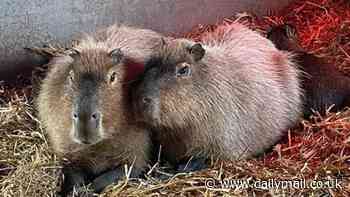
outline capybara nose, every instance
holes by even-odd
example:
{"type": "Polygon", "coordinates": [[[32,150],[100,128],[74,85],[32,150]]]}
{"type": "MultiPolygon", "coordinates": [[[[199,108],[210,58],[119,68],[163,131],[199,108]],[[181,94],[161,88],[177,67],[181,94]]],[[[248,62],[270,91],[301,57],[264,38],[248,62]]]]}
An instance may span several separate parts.
{"type": "Polygon", "coordinates": [[[101,116],[99,112],[92,112],[90,116],[89,113],[80,113],[82,114],[76,113],[74,111],[73,115],[73,119],[77,121],[82,120],[80,121],[84,121],[85,118],[85,121],[87,117],[88,119],[89,117],[90,121],[99,121],[99,120],[101,116]]]}
{"type": "Polygon", "coordinates": [[[78,120],[79,118],[79,117],[78,113],[75,113],[74,111],[73,115],[73,119],[78,120]]]}
{"type": "Polygon", "coordinates": [[[100,113],[98,112],[93,112],[95,113],[92,113],[90,118],[92,119],[90,120],[96,120],[97,122],[100,118],[100,113]]]}
{"type": "Polygon", "coordinates": [[[151,98],[147,97],[143,97],[142,99],[142,103],[147,106],[151,104],[152,100],[151,98]]]}
{"type": "Polygon", "coordinates": [[[82,139],[80,140],[81,144],[83,144],[88,145],[92,143],[88,142],[90,141],[86,139],[82,139]]]}

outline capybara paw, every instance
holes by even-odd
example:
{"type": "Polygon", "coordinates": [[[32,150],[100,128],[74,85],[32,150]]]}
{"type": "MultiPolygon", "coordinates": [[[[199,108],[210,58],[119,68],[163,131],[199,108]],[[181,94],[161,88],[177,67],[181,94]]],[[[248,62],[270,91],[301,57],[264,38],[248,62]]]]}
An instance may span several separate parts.
{"type": "Polygon", "coordinates": [[[94,192],[98,193],[102,192],[104,188],[116,182],[124,176],[125,176],[125,174],[123,170],[124,169],[120,167],[115,169],[107,171],[98,176],[92,181],[91,186],[91,187],[94,191],[94,192]]]}
{"type": "Polygon", "coordinates": [[[60,194],[57,196],[66,197],[94,197],[98,195],[94,193],[90,187],[84,186],[74,186],[73,189],[65,194],[60,194]]]}
{"type": "Polygon", "coordinates": [[[176,168],[177,172],[191,172],[201,170],[207,168],[208,166],[206,161],[208,160],[205,158],[200,157],[196,158],[195,157],[191,159],[182,160],[184,161],[179,162],[176,168]]]}
{"type": "MultiPolygon", "coordinates": [[[[95,193],[100,193],[108,186],[120,180],[127,175],[125,173],[123,166],[110,170],[109,170],[101,174],[94,179],[91,184],[91,187],[95,193]]],[[[141,172],[141,170],[137,169],[132,169],[130,176],[130,178],[135,178],[140,176],[141,172]]]]}
{"type": "Polygon", "coordinates": [[[74,189],[78,191],[79,190],[80,191],[81,190],[80,187],[81,187],[88,182],[88,175],[85,173],[84,173],[82,169],[74,167],[69,166],[65,166],[62,171],[64,176],[63,183],[59,195],[63,197],[68,196],[69,196],[69,194],[73,192],[74,189]]]}

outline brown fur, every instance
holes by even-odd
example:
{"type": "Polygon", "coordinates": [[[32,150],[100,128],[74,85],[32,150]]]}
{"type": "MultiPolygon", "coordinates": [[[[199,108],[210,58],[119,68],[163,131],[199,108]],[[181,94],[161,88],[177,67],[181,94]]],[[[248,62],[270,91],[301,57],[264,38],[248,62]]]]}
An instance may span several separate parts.
{"type": "Polygon", "coordinates": [[[143,79],[137,86],[134,94],[135,104],[135,110],[142,120],[146,122],[156,129],[164,154],[172,160],[178,161],[186,156],[194,156],[201,155],[232,160],[239,158],[245,158],[256,154],[271,146],[298,120],[302,107],[302,92],[299,86],[299,72],[291,61],[288,53],[278,51],[270,41],[258,34],[239,24],[219,28],[216,32],[207,35],[203,42],[205,53],[201,60],[195,61],[197,50],[193,52],[194,42],[182,38],[168,43],[155,53],[147,64],[143,79]],[[176,77],[176,71],[185,65],[189,65],[192,75],[183,77],[176,77]]]}
{"type": "Polygon", "coordinates": [[[294,27],[290,25],[280,25],[278,26],[272,27],[268,33],[268,37],[275,44],[278,49],[292,52],[294,55],[294,59],[301,69],[305,74],[302,78],[302,87],[305,91],[304,114],[309,116],[313,110],[324,114],[332,104],[336,105],[331,109],[336,111],[350,105],[350,78],[341,73],[335,66],[328,63],[324,58],[318,57],[305,51],[298,43],[298,36],[294,27]]]}
{"type": "Polygon", "coordinates": [[[130,70],[131,63],[139,62],[142,64],[145,58],[152,50],[159,40],[159,35],[155,32],[123,26],[117,26],[115,25],[92,36],[84,35],[75,48],[81,53],[76,59],[69,56],[55,57],[49,62],[51,69],[42,83],[41,90],[38,99],[38,109],[40,119],[48,134],[51,145],[55,152],[65,157],[72,162],[86,169],[92,173],[97,174],[124,163],[131,165],[135,159],[134,169],[142,169],[147,165],[150,143],[147,131],[136,124],[130,114],[127,90],[129,85],[125,80],[131,72],[141,72],[136,70],[130,70]],[[75,81],[82,76],[87,75],[95,76],[98,85],[95,90],[98,96],[98,106],[102,115],[103,134],[102,136],[103,140],[96,144],[92,145],[84,145],[75,143],[72,138],[70,133],[72,128],[72,110],[73,100],[81,90],[76,87],[76,83],[70,86],[68,81],[70,70],[74,70],[75,81]],[[119,47],[126,57],[130,57],[121,63],[114,66],[108,54],[110,51],[119,47]],[[115,71],[117,83],[113,85],[106,83],[111,70],[115,71]]]}

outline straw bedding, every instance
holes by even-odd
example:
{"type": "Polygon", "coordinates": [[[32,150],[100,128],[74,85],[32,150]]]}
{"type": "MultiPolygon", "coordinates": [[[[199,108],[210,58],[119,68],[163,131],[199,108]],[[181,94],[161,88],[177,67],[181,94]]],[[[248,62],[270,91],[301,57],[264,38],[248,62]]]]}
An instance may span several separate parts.
{"type": "MultiPolygon", "coordinates": [[[[212,162],[211,168],[194,173],[168,174],[169,180],[161,180],[151,175],[156,171],[167,173],[158,165],[150,166],[145,179],[125,179],[106,189],[102,196],[139,196],[152,195],[176,196],[181,195],[190,196],[194,195],[213,196],[219,195],[238,196],[350,196],[350,109],[344,109],[343,111],[320,116],[317,112],[308,120],[303,120],[292,129],[288,131],[285,137],[269,151],[257,158],[235,162],[221,161],[212,162]],[[220,180],[256,183],[272,180],[303,180],[308,185],[317,180],[324,184],[322,188],[307,188],[289,187],[284,189],[259,185],[260,187],[240,188],[228,185],[224,187],[220,185],[220,180]],[[210,181],[215,181],[216,188],[209,188],[210,181]],[[338,184],[325,185],[327,183],[334,183],[338,184]]],[[[35,83],[29,79],[19,78],[15,84],[0,83],[0,196],[55,196],[60,186],[62,176],[59,159],[50,150],[45,133],[36,117],[34,103],[35,83]]],[[[268,16],[260,19],[246,13],[227,18],[215,25],[200,25],[184,36],[200,41],[202,33],[213,30],[222,23],[230,23],[236,20],[241,20],[255,30],[264,33],[268,26],[283,23],[289,23],[295,25],[300,36],[300,44],[309,51],[325,58],[347,74],[349,73],[350,57],[350,5],[349,1],[313,0],[311,1],[296,1],[280,13],[272,13],[268,16]]]]}

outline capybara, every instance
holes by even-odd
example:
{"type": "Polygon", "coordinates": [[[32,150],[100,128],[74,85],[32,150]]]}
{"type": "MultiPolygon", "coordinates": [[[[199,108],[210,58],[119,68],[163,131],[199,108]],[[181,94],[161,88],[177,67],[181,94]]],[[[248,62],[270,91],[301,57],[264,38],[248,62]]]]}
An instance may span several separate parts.
{"type": "Polygon", "coordinates": [[[137,177],[147,164],[151,145],[148,131],[136,123],[132,117],[128,87],[130,83],[137,74],[142,71],[145,58],[150,55],[153,48],[160,43],[160,35],[150,30],[139,29],[126,26],[120,26],[114,25],[92,36],[86,35],[82,36],[70,55],[64,55],[52,58],[49,63],[49,71],[41,86],[37,104],[39,117],[48,134],[50,143],[54,151],[69,161],[63,170],[65,177],[61,195],[67,195],[73,187],[92,182],[92,188],[97,192],[101,191],[104,187],[124,175],[124,164],[133,165],[132,175],[137,177]]]}
{"type": "Polygon", "coordinates": [[[133,89],[134,111],[140,120],[150,125],[156,132],[164,154],[169,160],[176,163],[188,157],[201,158],[213,157],[218,159],[231,160],[250,157],[262,152],[273,145],[292,126],[298,121],[302,110],[302,99],[303,93],[300,87],[299,80],[300,72],[290,60],[289,53],[278,50],[270,40],[238,23],[219,27],[215,32],[209,33],[204,37],[202,43],[198,43],[185,39],[177,39],[170,41],[163,41],[163,45],[150,57],[145,66],[145,71],[133,89]]]}
{"type": "Polygon", "coordinates": [[[272,27],[268,32],[267,36],[275,45],[278,49],[293,52],[295,61],[300,68],[304,73],[301,79],[302,88],[305,90],[304,113],[307,118],[314,110],[324,115],[329,108],[334,105],[331,109],[331,111],[337,111],[350,104],[350,78],[341,72],[333,65],[328,63],[324,58],[318,57],[302,49],[298,42],[298,35],[295,28],[289,24],[285,24],[272,27]]]}

